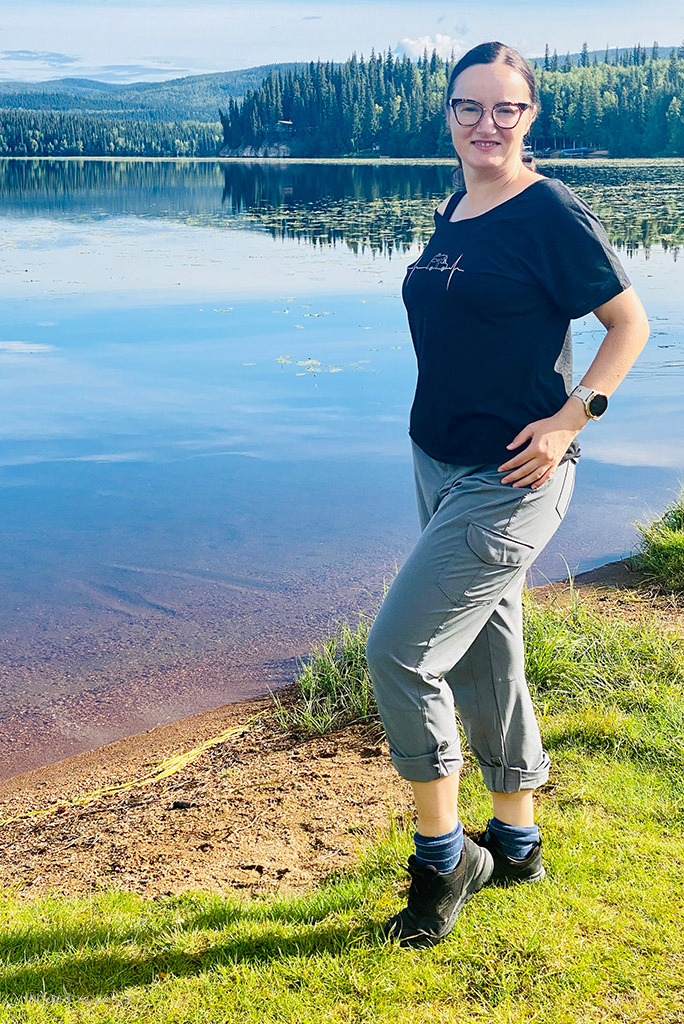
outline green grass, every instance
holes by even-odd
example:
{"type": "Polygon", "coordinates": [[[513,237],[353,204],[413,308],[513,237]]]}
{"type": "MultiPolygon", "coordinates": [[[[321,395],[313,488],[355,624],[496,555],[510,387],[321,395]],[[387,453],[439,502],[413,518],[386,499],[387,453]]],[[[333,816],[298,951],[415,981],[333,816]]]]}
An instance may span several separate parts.
{"type": "Polygon", "coordinates": [[[660,517],[650,524],[640,523],[636,524],[642,536],[641,546],[631,560],[632,566],[641,573],[645,584],[654,586],[657,590],[684,593],[684,487],[675,502],[660,517]]]}
{"type": "Polygon", "coordinates": [[[339,632],[316,647],[307,661],[301,664],[300,673],[296,681],[297,693],[295,702],[287,707],[277,694],[273,695],[276,719],[283,729],[315,734],[322,734],[355,722],[377,722],[379,718],[365,657],[365,646],[371,623],[368,616],[360,614],[357,626],[353,628],[346,622],[342,623],[339,632]]]}
{"type": "MultiPolygon", "coordinates": [[[[648,730],[641,714],[649,704],[652,724],[659,721],[658,734],[681,755],[684,751],[684,702],[679,699],[684,689],[684,640],[661,630],[655,614],[646,615],[637,623],[595,612],[580,603],[571,582],[570,608],[554,603],[542,607],[527,590],[523,590],[526,675],[540,714],[547,716],[557,710],[574,710],[585,723],[602,721],[604,725],[591,727],[606,732],[609,720],[614,722],[614,731],[620,732],[629,720],[631,730],[648,730]]],[[[356,629],[345,623],[338,634],[315,648],[296,681],[296,699],[287,706],[274,694],[277,718],[282,728],[320,735],[352,722],[378,722],[378,715],[365,658],[365,643],[372,620],[361,614],[356,629]]]]}
{"type": "MultiPolygon", "coordinates": [[[[573,597],[570,607],[542,607],[527,593],[525,625],[529,675],[546,745],[552,752],[553,770],[538,807],[549,877],[538,886],[484,890],[467,906],[447,940],[430,951],[404,951],[383,942],[379,925],[402,905],[407,873],[402,867],[412,849],[413,821],[395,815],[380,835],[365,839],[358,866],[295,898],[222,896],[199,892],[152,900],[107,888],[86,899],[45,898],[28,903],[7,892],[0,896],[0,1024],[191,1024],[346,1024],[360,1022],[434,1024],[604,1024],[681,1024],[684,1017],[684,651],[681,638],[663,632],[649,615],[636,624],[590,612],[573,597]]],[[[305,679],[297,728],[373,716],[362,653],[368,621],[327,645],[305,679]]],[[[478,771],[469,759],[462,781],[462,815],[467,829],[481,828],[491,807],[478,771]]]]}
{"type": "MultiPolygon", "coordinates": [[[[3,928],[0,1021],[27,1024],[88,1021],[104,1024],[214,1022],[298,1024],[302,1022],[460,1022],[575,1024],[582,1022],[681,1022],[684,1014],[684,940],[682,778],[653,777],[647,767],[605,752],[558,750],[551,788],[540,807],[549,877],[537,886],[482,891],[466,908],[448,939],[431,951],[407,952],[382,942],[377,925],[400,906],[403,875],[400,865],[411,850],[411,823],[394,820],[378,841],[370,842],[358,868],[294,899],[252,899],[196,893],[150,901],[133,894],[107,891],[79,900],[52,898],[25,904],[8,895],[2,901],[3,928]]],[[[487,812],[487,798],[477,773],[469,770],[462,781],[465,824],[481,824],[487,812]]]]}
{"type": "Polygon", "coordinates": [[[604,752],[624,760],[632,759],[658,772],[679,773],[684,765],[684,637],[662,629],[654,612],[644,612],[638,622],[596,612],[582,605],[572,587],[570,608],[551,603],[544,608],[526,591],[524,595],[524,630],[526,654],[526,674],[545,733],[545,743],[551,751],[561,748],[582,749],[587,753],[604,752]]]}

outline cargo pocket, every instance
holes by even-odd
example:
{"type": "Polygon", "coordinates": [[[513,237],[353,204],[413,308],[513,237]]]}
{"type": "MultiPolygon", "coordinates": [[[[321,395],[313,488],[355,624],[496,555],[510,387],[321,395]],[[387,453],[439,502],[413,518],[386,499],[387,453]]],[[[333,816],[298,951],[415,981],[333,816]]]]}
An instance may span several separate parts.
{"type": "Polygon", "coordinates": [[[468,546],[480,561],[481,565],[475,576],[470,582],[463,595],[469,603],[487,603],[494,599],[520,567],[527,563],[534,551],[534,545],[472,522],[468,526],[466,536],[468,546]]]}

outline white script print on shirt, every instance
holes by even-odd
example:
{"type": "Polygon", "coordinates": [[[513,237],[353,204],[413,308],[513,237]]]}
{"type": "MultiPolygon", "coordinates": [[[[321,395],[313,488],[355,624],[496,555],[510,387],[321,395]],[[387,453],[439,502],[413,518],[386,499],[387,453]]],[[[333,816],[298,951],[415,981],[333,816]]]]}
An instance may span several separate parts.
{"type": "Polygon", "coordinates": [[[420,258],[410,269],[406,282],[408,284],[412,275],[416,270],[429,271],[449,272],[449,276],[446,283],[446,290],[448,290],[452,278],[455,271],[463,273],[465,271],[458,264],[462,258],[463,254],[459,255],[454,262],[450,264],[448,254],[438,253],[430,259],[429,263],[424,266],[420,266],[420,258]]]}

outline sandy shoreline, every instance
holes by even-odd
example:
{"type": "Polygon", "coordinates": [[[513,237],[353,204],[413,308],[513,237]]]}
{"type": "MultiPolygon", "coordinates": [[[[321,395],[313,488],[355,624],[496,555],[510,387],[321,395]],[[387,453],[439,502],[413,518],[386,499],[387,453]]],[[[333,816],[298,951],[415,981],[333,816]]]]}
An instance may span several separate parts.
{"type": "MultiPolygon", "coordinates": [[[[320,737],[282,732],[274,716],[271,695],[223,705],[116,741],[0,782],[0,883],[20,898],[30,900],[51,893],[80,897],[112,885],[150,898],[192,890],[264,892],[298,891],[354,864],[365,842],[387,827],[390,818],[412,815],[409,785],[394,772],[383,735],[371,725],[353,725],[320,737]]],[[[582,602],[629,619],[653,612],[665,628],[684,634],[682,600],[637,589],[637,578],[623,559],[574,576],[574,588],[582,602]]],[[[568,601],[570,590],[567,579],[532,588],[536,598],[568,601]]],[[[297,688],[293,683],[277,692],[284,703],[292,699],[297,688]]]]}
{"type": "MultiPolygon", "coordinates": [[[[107,773],[115,766],[123,774],[134,772],[142,759],[146,761],[160,761],[179,748],[191,747],[233,725],[242,721],[256,710],[270,706],[270,695],[260,697],[243,699],[206,710],[111,742],[26,772],[22,772],[0,781],[0,801],[15,794],[26,786],[51,781],[57,784],[76,769],[81,776],[92,779],[92,788],[97,788],[103,770],[107,773]]],[[[625,560],[610,562],[573,577],[578,589],[600,586],[628,587],[633,578],[625,560]]],[[[553,588],[562,588],[567,585],[567,579],[532,588],[535,594],[542,594],[553,588]]]]}

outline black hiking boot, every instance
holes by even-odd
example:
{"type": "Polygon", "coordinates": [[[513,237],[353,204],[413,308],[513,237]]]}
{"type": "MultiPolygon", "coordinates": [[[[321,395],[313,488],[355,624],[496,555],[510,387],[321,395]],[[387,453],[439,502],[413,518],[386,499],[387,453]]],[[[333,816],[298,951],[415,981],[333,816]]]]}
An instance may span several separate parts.
{"type": "Polygon", "coordinates": [[[384,925],[385,937],[397,941],[403,948],[421,948],[433,946],[446,937],[452,929],[460,910],[488,881],[493,871],[493,859],[488,850],[477,846],[468,837],[464,837],[463,853],[457,867],[450,873],[440,873],[434,866],[421,864],[412,853],[408,860],[408,870],[412,878],[408,894],[408,905],[384,925]]]}
{"type": "Polygon", "coordinates": [[[541,837],[526,858],[518,860],[510,858],[503,853],[496,839],[489,831],[486,830],[475,838],[474,842],[480,847],[488,851],[492,856],[494,864],[494,869],[490,879],[491,884],[506,885],[541,881],[546,875],[542,861],[541,852],[542,841],[541,837]]]}

